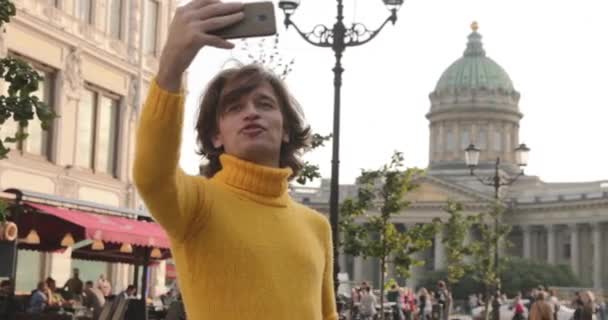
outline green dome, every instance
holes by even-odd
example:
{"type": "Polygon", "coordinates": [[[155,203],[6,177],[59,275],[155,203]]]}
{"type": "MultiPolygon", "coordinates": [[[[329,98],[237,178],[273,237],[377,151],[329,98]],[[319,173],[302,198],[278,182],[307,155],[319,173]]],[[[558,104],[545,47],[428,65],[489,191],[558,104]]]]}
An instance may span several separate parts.
{"type": "Polygon", "coordinates": [[[444,72],[437,83],[435,91],[451,90],[456,89],[478,89],[482,88],[491,89],[502,89],[506,91],[514,91],[514,87],[510,78],[503,68],[491,59],[486,56],[481,40],[481,35],[476,31],[478,27],[474,23],[473,31],[468,37],[467,47],[462,57],[450,65],[444,72]]]}

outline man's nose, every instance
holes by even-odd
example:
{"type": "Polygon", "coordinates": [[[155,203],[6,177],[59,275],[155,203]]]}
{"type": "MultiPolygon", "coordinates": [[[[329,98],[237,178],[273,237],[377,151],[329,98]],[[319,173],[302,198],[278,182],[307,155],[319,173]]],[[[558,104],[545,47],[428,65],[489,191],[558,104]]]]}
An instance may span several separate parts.
{"type": "Polygon", "coordinates": [[[255,105],[256,104],[252,102],[254,101],[250,101],[246,103],[244,109],[245,118],[248,119],[256,119],[260,117],[259,112],[255,105]]]}

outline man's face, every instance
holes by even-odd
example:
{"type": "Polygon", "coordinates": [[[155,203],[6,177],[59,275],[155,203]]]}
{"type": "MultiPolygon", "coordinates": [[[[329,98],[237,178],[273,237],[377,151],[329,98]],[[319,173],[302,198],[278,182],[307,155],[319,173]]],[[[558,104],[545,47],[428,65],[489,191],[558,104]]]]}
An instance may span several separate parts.
{"type": "Polygon", "coordinates": [[[233,98],[229,97],[232,88],[228,85],[222,94],[224,102],[220,109],[218,124],[218,134],[212,139],[215,148],[223,147],[225,152],[241,159],[269,166],[278,166],[282,142],[288,142],[288,137],[283,128],[283,118],[280,105],[272,87],[269,83],[265,82],[247,94],[233,98]]]}

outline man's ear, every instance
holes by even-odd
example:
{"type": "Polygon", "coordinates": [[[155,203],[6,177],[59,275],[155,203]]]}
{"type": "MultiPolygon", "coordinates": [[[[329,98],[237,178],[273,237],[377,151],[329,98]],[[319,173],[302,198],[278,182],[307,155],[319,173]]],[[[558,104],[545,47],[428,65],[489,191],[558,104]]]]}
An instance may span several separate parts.
{"type": "Polygon", "coordinates": [[[282,142],[283,141],[285,143],[289,143],[290,141],[290,137],[289,132],[285,131],[283,134],[282,142]]]}
{"type": "Polygon", "coordinates": [[[214,147],[214,148],[218,149],[222,147],[223,145],[223,143],[219,134],[215,134],[212,139],[212,143],[214,147]]]}

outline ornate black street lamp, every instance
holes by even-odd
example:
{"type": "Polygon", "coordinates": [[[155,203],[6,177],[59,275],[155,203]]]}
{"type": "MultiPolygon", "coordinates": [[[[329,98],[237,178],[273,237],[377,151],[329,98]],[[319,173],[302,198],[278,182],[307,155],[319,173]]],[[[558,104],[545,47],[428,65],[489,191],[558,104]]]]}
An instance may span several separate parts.
{"type": "MultiPolygon", "coordinates": [[[[516,164],[522,169],[515,177],[505,177],[500,175],[499,169],[501,161],[499,156],[496,159],[493,176],[485,177],[481,177],[475,174],[474,170],[477,167],[481,150],[470,144],[465,150],[465,163],[470,169],[470,175],[476,177],[478,181],[485,185],[490,186],[494,188],[494,197],[498,202],[500,194],[500,187],[511,185],[520,177],[524,174],[524,168],[528,162],[528,154],[530,150],[525,144],[521,144],[514,150],[515,152],[516,164]]],[[[494,269],[495,267],[497,277],[500,281],[499,272],[499,261],[498,238],[497,236],[495,244],[494,269]]],[[[495,215],[495,231],[497,235],[499,231],[499,215],[495,215]]],[[[498,289],[500,289],[500,282],[498,283],[498,289]]]]}
{"type": "Polygon", "coordinates": [[[397,17],[397,12],[403,3],[403,0],[382,0],[391,13],[378,29],[370,30],[361,23],[354,23],[347,27],[343,24],[343,7],[342,0],[337,0],[337,20],[331,29],[323,25],[317,25],[309,32],[302,32],[290,18],[299,5],[300,0],[280,0],[279,5],[285,15],[284,23],[286,27],[293,26],[302,38],[314,46],[331,48],[335,54],[334,79],[334,111],[332,139],[332,166],[330,192],[330,219],[334,248],[334,281],[336,292],[338,285],[338,273],[340,269],[338,263],[338,221],[339,163],[340,117],[340,93],[343,69],[341,64],[341,60],[344,50],[348,47],[359,46],[372,40],[383,28],[389,21],[395,24],[397,17]]]}

